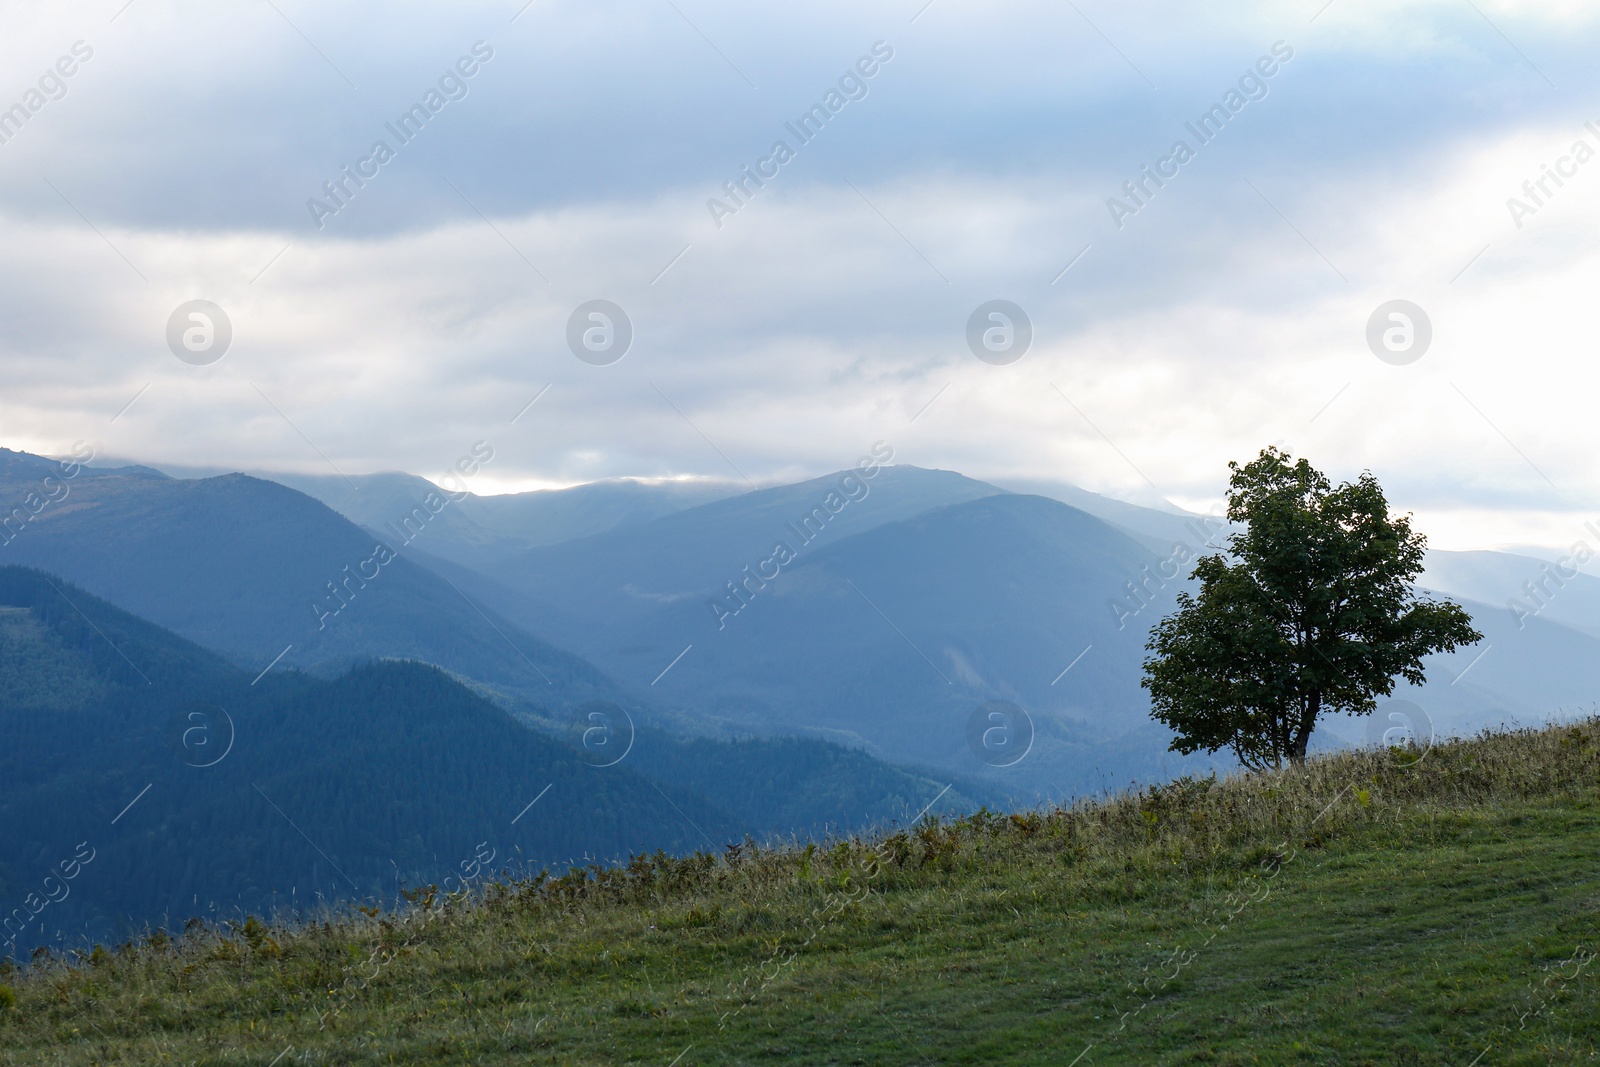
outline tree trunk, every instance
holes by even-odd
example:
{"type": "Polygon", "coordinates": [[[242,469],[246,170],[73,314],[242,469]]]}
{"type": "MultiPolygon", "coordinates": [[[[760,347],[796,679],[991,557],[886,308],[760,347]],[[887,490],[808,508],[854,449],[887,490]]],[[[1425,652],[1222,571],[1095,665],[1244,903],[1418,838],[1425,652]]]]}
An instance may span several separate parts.
{"type": "Polygon", "coordinates": [[[1290,757],[1292,765],[1299,767],[1305,764],[1307,757],[1307,747],[1317,719],[1320,713],[1321,699],[1320,691],[1314,689],[1308,696],[1305,710],[1291,740],[1290,757]]]}

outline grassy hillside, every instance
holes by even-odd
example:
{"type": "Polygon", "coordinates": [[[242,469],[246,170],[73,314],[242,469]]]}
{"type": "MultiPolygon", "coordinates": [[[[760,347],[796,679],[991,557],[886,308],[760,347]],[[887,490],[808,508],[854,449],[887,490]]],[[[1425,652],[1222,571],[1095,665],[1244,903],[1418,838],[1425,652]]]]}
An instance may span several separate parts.
{"type": "Polygon", "coordinates": [[[1190,781],[1073,809],[922,824],[892,835],[814,847],[635,862],[628,870],[579,871],[561,879],[490,882],[452,897],[423,893],[408,915],[358,915],[290,930],[249,921],[66,962],[42,959],[0,994],[0,1063],[423,1064],[629,1063],[1148,1063],[1491,1064],[1592,1062],[1600,1053],[1597,1004],[1600,882],[1600,718],[1577,726],[1488,737],[1414,753],[1363,752],[1322,759],[1304,771],[1224,781],[1190,781]]]}

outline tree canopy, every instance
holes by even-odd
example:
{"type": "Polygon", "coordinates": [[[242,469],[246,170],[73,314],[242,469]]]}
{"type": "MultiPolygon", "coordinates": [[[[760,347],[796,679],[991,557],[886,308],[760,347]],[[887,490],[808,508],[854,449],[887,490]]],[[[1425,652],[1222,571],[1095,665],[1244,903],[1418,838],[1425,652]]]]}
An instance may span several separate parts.
{"type": "Polygon", "coordinates": [[[1230,748],[1244,765],[1256,769],[1304,762],[1309,739],[1320,716],[1336,713],[1369,714],[1400,678],[1418,685],[1425,680],[1423,657],[1474,643],[1482,638],[1461,606],[1419,596],[1413,582],[1422,569],[1426,538],[1411,529],[1409,516],[1391,517],[1382,489],[1370,472],[1335,487],[1307,461],[1270,447],[1248,464],[1229,463],[1228,519],[1245,527],[1230,536],[1227,551],[1198,559],[1193,575],[1201,584],[1197,595],[1179,594],[1177,611],[1157,624],[1148,643],[1143,684],[1151,693],[1154,716],[1177,733],[1171,749],[1186,753],[1230,748]]]}

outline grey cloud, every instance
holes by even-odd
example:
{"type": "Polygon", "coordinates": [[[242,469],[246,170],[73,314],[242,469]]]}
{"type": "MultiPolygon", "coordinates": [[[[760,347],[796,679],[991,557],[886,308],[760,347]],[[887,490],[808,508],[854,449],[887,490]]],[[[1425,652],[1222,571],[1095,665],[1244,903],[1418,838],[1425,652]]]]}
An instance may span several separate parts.
{"type": "MultiPolygon", "coordinates": [[[[1174,15],[1156,7],[1092,13],[1161,88],[1154,92],[1071,11],[1033,4],[998,13],[931,12],[912,26],[898,5],[777,12],[709,4],[684,10],[761,89],[756,92],[666,4],[611,3],[579,7],[535,6],[511,24],[512,5],[330,9],[282,5],[315,49],[269,8],[131,9],[113,25],[82,13],[30,28],[30,61],[96,32],[97,63],[67,99],[3,152],[0,200],[16,209],[71,214],[35,178],[46,169],[77,189],[86,213],[107,223],[306,232],[305,202],[341,165],[353,161],[471,41],[488,40],[500,56],[466,101],[430,128],[359,209],[340,219],[341,235],[375,236],[474,215],[442,179],[449,177],[490,214],[516,214],[613,199],[635,200],[698,183],[712,191],[874,39],[887,37],[899,57],[849,121],[830,131],[795,180],[887,181],[932,169],[1009,176],[1047,171],[1077,186],[1097,182],[1162,149],[1185,117],[1228,84],[1272,40],[1288,36],[1300,50],[1297,66],[1254,122],[1278,156],[1336,169],[1415,154],[1437,140],[1510,122],[1549,102],[1545,85],[1470,12],[1419,7],[1412,19],[1444,42],[1368,55],[1340,37],[1335,10],[1317,27],[1247,9],[1174,15]]],[[[1533,25],[1522,25],[1523,45],[1572,88],[1593,77],[1583,59],[1593,35],[1533,25]]]]}
{"type": "MultiPolygon", "coordinates": [[[[726,60],[666,5],[534,6],[512,26],[513,5],[326,12],[283,4],[327,62],[266,6],[242,13],[133,7],[97,40],[95,66],[0,154],[0,307],[7,445],[61,450],[79,435],[140,459],[323,471],[319,448],[342,468],[431,470],[480,437],[497,445],[496,477],[566,481],[621,475],[734,474],[717,450],[758,481],[830,470],[884,436],[910,461],[983,473],[1074,478],[1102,489],[1141,484],[1144,471],[1174,495],[1205,496],[1224,460],[1282,434],[1356,466],[1398,448],[1442,480],[1464,440],[1429,430],[1379,440],[1370,423],[1442,397],[1476,305],[1540,278],[1581,274],[1594,231],[1577,198],[1519,244],[1503,242],[1499,195],[1459,169],[1582,118],[1469,12],[1422,4],[1380,15],[1337,6],[1309,29],[1272,8],[1084,8],[1160,88],[1155,91],[1072,12],[1036,3],[999,16],[939,4],[913,26],[900,6],[811,8],[803,15],[682,4],[726,60]],[[892,40],[897,57],[776,183],[721,231],[707,221],[703,202],[877,38],[892,40]],[[1119,232],[1104,204],[1275,40],[1295,34],[1296,59],[1186,172],[1119,232]],[[324,231],[310,226],[304,202],[479,38],[496,57],[324,231]],[[1437,312],[1440,353],[1409,379],[1385,378],[1358,339],[1371,305],[1406,294],[1437,312]],[[961,337],[971,308],[997,296],[1023,304],[1038,330],[1034,352],[1011,369],[976,364],[961,337]],[[234,349],[212,368],[179,365],[161,339],[171,308],[193,297],[218,301],[234,319],[234,349]],[[607,369],[578,363],[562,339],[571,309],[599,296],[624,305],[638,332],[627,358],[607,369]],[[1455,289],[1446,283],[1479,245],[1478,226],[1496,246],[1455,289]],[[1468,188],[1483,202],[1444,217],[1432,200],[1468,188]],[[1310,416],[1349,381],[1362,404],[1310,416]]],[[[1577,90],[1594,27],[1506,20],[1526,52],[1577,90]]],[[[79,34],[71,12],[38,19],[4,60],[26,73],[79,34]]],[[[1511,464],[1446,483],[1486,499],[1549,500],[1511,464]]],[[[1499,415],[1520,441],[1536,418],[1519,395],[1499,415]]],[[[1561,459],[1557,477],[1588,478],[1579,459],[1561,459]]]]}

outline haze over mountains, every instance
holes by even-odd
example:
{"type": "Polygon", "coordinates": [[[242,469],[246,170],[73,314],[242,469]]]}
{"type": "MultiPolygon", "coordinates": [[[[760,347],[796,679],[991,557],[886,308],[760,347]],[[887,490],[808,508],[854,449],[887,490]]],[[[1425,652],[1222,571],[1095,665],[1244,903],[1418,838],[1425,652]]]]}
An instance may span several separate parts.
{"type": "MultiPolygon", "coordinates": [[[[951,715],[990,699],[1012,699],[1065,729],[1084,730],[1100,742],[1147,726],[1137,673],[1146,628],[1167,608],[1193,558],[1227,533],[1217,520],[1103,497],[1064,483],[1016,484],[1031,496],[951,473],[863,459],[872,468],[747,493],[725,483],[623,481],[500,496],[454,493],[437,512],[423,505],[440,488],[412,474],[275,476],[326,503],[336,514],[258,479],[161,480],[145,468],[83,482],[73,505],[94,497],[96,518],[62,522],[31,548],[18,538],[12,559],[52,569],[200,642],[263,665],[293,642],[284,663],[314,669],[371,654],[412,656],[448,667],[532,711],[630,692],[699,729],[819,732],[890,755],[986,774],[947,727],[930,733],[922,713],[951,715]],[[400,556],[321,627],[312,599],[336,606],[326,586],[371,555],[373,539],[395,546],[400,556]],[[84,550],[109,525],[134,532],[104,549],[84,550]],[[207,533],[236,525],[253,533],[212,545],[207,533]],[[772,555],[777,542],[787,543],[795,559],[780,565],[772,555]],[[1008,506],[977,503],[1006,494],[1008,506]]],[[[1600,633],[1600,580],[1582,574],[1558,584],[1535,617],[1517,618],[1504,604],[1542,574],[1540,561],[1499,552],[1431,553],[1426,584],[1471,606],[1490,638],[1435,670],[1426,692],[1429,713],[1459,729],[1509,718],[1535,719],[1582,702],[1592,657],[1576,653],[1600,633]]],[[[1006,780],[1033,788],[1083,788],[1057,767],[1032,779],[1019,765],[1006,780]]]]}
{"type": "MultiPolygon", "coordinates": [[[[453,494],[452,505],[428,524],[424,547],[431,554],[458,562],[488,566],[504,553],[563,541],[650,519],[734,495],[745,488],[734,483],[705,480],[612,480],[579,485],[568,489],[483,496],[469,492],[453,494]]],[[[429,495],[440,488],[421,476],[397,471],[355,476],[247,472],[285,485],[320,501],[358,525],[374,531],[393,531],[429,495]]],[[[177,478],[206,478],[234,472],[213,468],[164,465],[163,472],[177,478]]]]}
{"type": "MultiPolygon", "coordinates": [[[[684,601],[662,602],[692,587],[707,593],[742,573],[741,547],[760,544],[772,531],[813,505],[833,482],[824,478],[794,486],[731,496],[710,509],[688,508],[670,521],[617,522],[612,533],[524,549],[503,542],[474,555],[470,546],[451,544],[437,550],[469,569],[449,572],[537,634],[545,631],[530,617],[539,611],[571,613],[563,621],[585,637],[565,644],[612,671],[654,676],[652,655],[675,656],[693,637],[671,647],[675,634],[694,632],[696,612],[684,601]],[[635,639],[609,645],[591,635],[608,627],[594,617],[635,627],[635,639]],[[630,572],[665,577],[660,589],[623,577],[630,572]],[[639,633],[660,633],[655,644],[640,644],[639,633]],[[635,556],[655,561],[635,569],[627,560],[635,556]],[[582,570],[583,582],[564,576],[568,567],[582,570]],[[736,561],[724,574],[709,561],[736,561]],[[656,543],[674,545],[673,552],[657,551],[656,543]]],[[[1531,555],[1499,551],[1430,551],[1423,585],[1466,605],[1487,635],[1483,644],[1438,661],[1420,691],[1403,686],[1395,694],[1419,703],[1441,731],[1464,732],[1508,722],[1534,722],[1591,706],[1600,654],[1600,579],[1531,555]],[[1525,616],[1507,606],[1514,599],[1524,606],[1525,616]]],[[[1161,585],[1145,575],[1188,574],[1186,561],[1222,543],[1228,529],[1216,518],[1121,501],[1057,482],[1011,482],[1004,488],[946,472],[889,467],[876,495],[846,508],[808,551],[925,509],[1016,491],[1046,497],[1088,513],[1145,548],[1152,556],[1121,572],[1115,586],[1127,609],[1138,607],[1123,581],[1147,590],[1133,646],[1142,646],[1144,630],[1165,608],[1178,582],[1161,585]]],[[[707,693],[719,692],[718,678],[755,677],[755,688],[770,692],[753,660],[739,660],[710,671],[707,693]]],[[[1362,743],[1371,722],[1341,723],[1331,721],[1322,743],[1362,743]]],[[[721,688],[744,693],[719,705],[732,715],[751,688],[733,680],[721,688]]],[[[1164,741],[1135,763],[1115,763],[1122,770],[1143,774],[1164,741]]],[[[1028,694],[1029,668],[998,680],[1028,694]]],[[[1139,656],[1113,641],[1099,647],[1123,651],[1120,668],[1136,668],[1139,656]]],[[[716,634],[723,636],[762,613],[754,605],[716,634]]],[[[693,677],[696,646],[656,688],[681,671],[693,677]]],[[[1061,680],[1044,699],[1042,708],[1063,707],[1061,680]]],[[[1067,675],[1095,674],[1090,653],[1067,675]]],[[[952,544],[946,567],[969,558],[952,544]]],[[[1117,611],[1104,600],[1099,605],[1113,629],[1117,611]]],[[[552,500],[579,490],[519,495],[552,500]]],[[[781,599],[788,575],[773,583],[772,597],[781,599]]],[[[1142,693],[1132,693],[1137,719],[1143,715],[1142,693]]],[[[1052,770],[1050,777],[1061,785],[1070,778],[1052,770]]],[[[776,643],[791,645],[795,636],[783,633],[776,643]]],[[[330,490],[336,479],[317,479],[330,490]]],[[[418,479],[413,492],[431,484],[418,479]]]]}
{"type": "MultiPolygon", "coordinates": [[[[823,478],[747,492],[716,483],[623,482],[496,497],[449,492],[411,475],[174,478],[144,466],[77,466],[0,451],[4,519],[3,710],[10,737],[0,809],[19,831],[0,854],[0,887],[8,901],[56,856],[139,795],[138,818],[129,813],[99,869],[117,876],[29,926],[33,938],[74,924],[133,925],[189,903],[251,906],[283,892],[360,897],[445,873],[542,789],[541,821],[503,832],[504,849],[536,867],[642,849],[718,847],[745,834],[819,833],[942,810],[1079,794],[1213,765],[1170,755],[1138,681],[1148,628],[1170,609],[1194,558],[1227,533],[1221,521],[1104,498],[1061,483],[1002,488],[949,471],[890,465],[880,456],[823,478]],[[239,748],[200,780],[170,735],[174,710],[198,700],[231,709],[239,748]],[[591,747],[596,727],[626,758],[602,769],[591,747]],[[988,745],[991,708],[1010,708],[1000,751],[988,745]]],[[[1408,692],[1442,732],[1575,713],[1600,686],[1600,581],[1505,552],[1432,553],[1427,583],[1464,601],[1487,638],[1480,646],[1435,662],[1427,687],[1408,692]],[[1538,610],[1518,616],[1505,603],[1535,584],[1538,610]]],[[[1362,743],[1370,722],[1329,723],[1322,744],[1362,743]]]]}
{"type": "MultiPolygon", "coordinates": [[[[819,731],[897,759],[982,771],[966,748],[965,722],[985,700],[1012,700],[1027,708],[1043,735],[1106,741],[1143,726],[1137,667],[1143,644],[1135,626],[1119,631],[1108,603],[1157,558],[1128,537],[1085,514],[1045,498],[1009,495],[949,472],[886,467],[864,496],[821,523],[811,509],[838,489],[842,476],[753,493],[591,538],[528,551],[496,572],[504,592],[494,604],[524,626],[554,625],[574,648],[618,678],[652,680],[681,652],[683,658],[653,685],[663,697],[749,728],[819,731]],[[792,548],[794,560],[777,568],[774,547],[792,548]]],[[[1037,788],[1093,788],[1094,761],[1042,759],[1008,769],[1037,788]]],[[[488,577],[478,584],[486,599],[494,596],[488,577]]]]}
{"type": "MultiPolygon", "coordinates": [[[[122,607],[259,671],[284,652],[283,664],[310,669],[334,667],[375,655],[414,658],[439,664],[485,683],[527,693],[540,692],[557,704],[615,695],[615,688],[589,665],[484,613],[442,578],[402,553],[382,562],[374,538],[320,503],[279,484],[238,474],[197,480],[172,479],[146,468],[88,469],[67,483],[68,497],[42,511],[4,549],[4,562],[30,565],[65,578],[122,607]]],[[[19,501],[49,474],[52,463],[22,454],[4,453],[0,490],[19,501]]]]}

